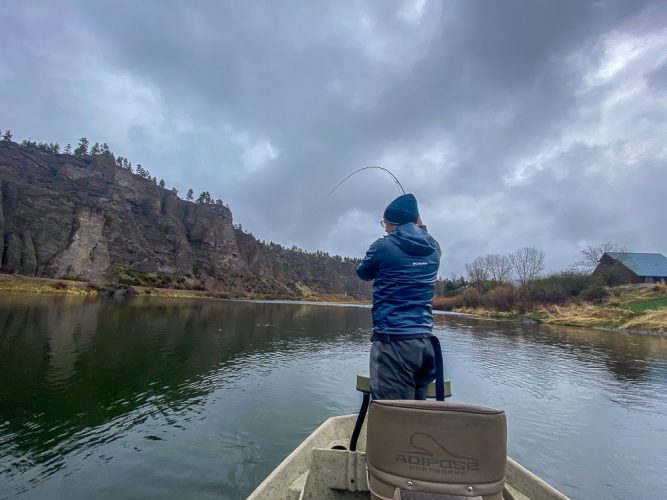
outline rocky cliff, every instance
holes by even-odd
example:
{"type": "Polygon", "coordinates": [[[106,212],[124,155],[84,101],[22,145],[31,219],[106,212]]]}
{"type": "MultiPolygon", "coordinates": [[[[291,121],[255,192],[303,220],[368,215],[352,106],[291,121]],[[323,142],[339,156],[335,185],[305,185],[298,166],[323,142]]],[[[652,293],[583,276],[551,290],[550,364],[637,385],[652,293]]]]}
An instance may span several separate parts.
{"type": "Polygon", "coordinates": [[[356,278],[353,263],[326,256],[285,249],[279,245],[261,243],[252,236],[234,227],[231,210],[221,204],[194,203],[182,200],[171,191],[116,165],[111,155],[77,156],[62,154],[45,154],[9,141],[0,141],[0,261],[5,272],[52,277],[73,276],[100,283],[126,282],[162,286],[225,290],[229,292],[290,295],[345,293],[361,297],[370,296],[370,287],[356,278]]]}

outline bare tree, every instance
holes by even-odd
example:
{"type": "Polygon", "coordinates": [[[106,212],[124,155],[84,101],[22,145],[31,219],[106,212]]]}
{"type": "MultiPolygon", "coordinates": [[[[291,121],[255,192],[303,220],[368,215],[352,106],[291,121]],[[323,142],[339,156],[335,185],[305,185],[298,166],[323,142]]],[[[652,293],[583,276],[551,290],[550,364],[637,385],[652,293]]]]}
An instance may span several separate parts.
{"type": "Polygon", "coordinates": [[[465,267],[468,277],[469,282],[478,287],[482,287],[489,277],[485,259],[484,257],[476,257],[471,264],[466,264],[465,267]]]}
{"type": "Polygon", "coordinates": [[[512,269],[512,264],[509,258],[506,256],[498,254],[490,254],[485,256],[486,267],[490,280],[497,284],[502,284],[510,281],[512,269]]]}
{"type": "Polygon", "coordinates": [[[544,260],[545,256],[544,252],[534,247],[525,247],[509,255],[509,259],[516,274],[520,285],[523,287],[538,278],[544,267],[544,260]]]}
{"type": "Polygon", "coordinates": [[[576,266],[585,271],[592,272],[597,266],[603,255],[608,252],[628,252],[628,249],[620,245],[610,242],[606,242],[595,246],[588,246],[580,252],[582,256],[582,260],[576,263],[576,266]]]}

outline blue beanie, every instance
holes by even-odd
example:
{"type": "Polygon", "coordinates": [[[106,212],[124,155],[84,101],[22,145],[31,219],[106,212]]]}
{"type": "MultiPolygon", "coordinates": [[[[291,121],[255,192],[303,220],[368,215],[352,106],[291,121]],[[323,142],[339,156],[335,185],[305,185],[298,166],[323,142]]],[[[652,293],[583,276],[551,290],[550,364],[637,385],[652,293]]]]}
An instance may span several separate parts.
{"type": "Polygon", "coordinates": [[[392,201],[385,210],[384,215],[384,219],[389,222],[395,223],[399,225],[412,222],[413,224],[418,220],[419,214],[417,200],[413,194],[404,194],[392,201]]]}

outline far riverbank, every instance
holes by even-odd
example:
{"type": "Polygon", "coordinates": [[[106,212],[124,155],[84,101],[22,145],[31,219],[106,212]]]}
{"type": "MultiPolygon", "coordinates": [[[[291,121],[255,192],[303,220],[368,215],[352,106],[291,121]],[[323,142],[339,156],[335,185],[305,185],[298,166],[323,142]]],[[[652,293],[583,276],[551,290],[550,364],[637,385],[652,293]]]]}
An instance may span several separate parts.
{"type": "Polygon", "coordinates": [[[300,301],[318,303],[323,302],[347,304],[367,304],[369,301],[363,301],[351,296],[342,294],[318,295],[261,294],[253,293],[234,293],[225,291],[205,290],[190,290],[163,288],[129,285],[114,285],[96,284],[79,280],[44,278],[14,274],[0,274],[0,292],[89,296],[105,295],[110,296],[149,296],[163,298],[201,299],[230,299],[253,300],[277,300],[300,301]]]}
{"type": "Polygon", "coordinates": [[[667,286],[663,284],[640,284],[610,287],[604,299],[587,301],[583,300],[573,300],[560,305],[550,305],[534,304],[530,310],[524,311],[511,310],[501,311],[487,307],[479,307],[451,306],[452,300],[446,297],[437,297],[434,301],[434,309],[470,314],[475,316],[496,319],[529,320],[557,325],[629,331],[641,333],[667,334],[667,286]]]}
{"type": "MultiPolygon", "coordinates": [[[[640,286],[632,285],[616,287],[608,300],[601,302],[572,303],[560,306],[540,306],[529,312],[501,312],[481,307],[464,307],[448,308],[438,296],[434,301],[434,310],[484,318],[522,321],[526,320],[558,325],[626,331],[638,333],[667,334],[667,285],[640,286]]],[[[288,301],[358,305],[366,305],[371,303],[346,295],[315,295],[307,296],[287,295],[237,294],[221,291],[203,291],[119,285],[99,285],[83,281],[34,277],[12,274],[0,274],[0,292],[36,294],[50,294],[84,296],[134,296],[182,299],[214,299],[288,301]]]]}

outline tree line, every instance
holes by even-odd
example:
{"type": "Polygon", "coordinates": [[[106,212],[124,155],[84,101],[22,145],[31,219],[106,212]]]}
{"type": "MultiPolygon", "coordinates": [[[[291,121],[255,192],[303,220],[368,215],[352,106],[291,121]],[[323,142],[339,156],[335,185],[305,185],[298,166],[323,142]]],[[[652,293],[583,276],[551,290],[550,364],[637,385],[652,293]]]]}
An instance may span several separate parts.
{"type": "Polygon", "coordinates": [[[603,285],[613,285],[622,283],[622,277],[604,274],[594,275],[592,274],[604,252],[627,251],[624,247],[611,243],[603,243],[599,245],[587,247],[580,252],[582,258],[570,268],[543,276],[545,256],[544,252],[534,247],[525,247],[507,255],[491,254],[477,257],[466,265],[467,280],[462,277],[457,283],[450,280],[440,282],[445,286],[439,289],[436,282],[437,297],[433,306],[442,309],[482,307],[505,312],[513,311],[526,312],[542,305],[560,305],[572,300],[596,301],[605,298],[609,293],[603,285]]]}
{"type": "MultiPolygon", "coordinates": [[[[468,282],[481,289],[487,289],[506,284],[516,284],[521,287],[526,287],[541,277],[544,270],[545,253],[541,250],[534,247],[524,247],[508,255],[492,254],[476,257],[472,262],[465,264],[468,282]]],[[[589,274],[596,268],[601,257],[607,252],[628,252],[626,248],[615,243],[607,242],[594,246],[589,246],[580,251],[581,259],[570,268],[563,272],[589,274]]]]}
{"type": "Polygon", "coordinates": [[[544,252],[534,247],[524,247],[508,255],[490,254],[475,258],[472,262],[465,265],[466,272],[470,283],[480,288],[510,283],[516,281],[522,288],[540,276],[543,271],[545,256],[544,252]]]}
{"type": "MultiPolygon", "coordinates": [[[[85,137],[81,137],[76,147],[73,149],[71,144],[67,144],[62,150],[59,143],[55,143],[37,142],[27,139],[22,140],[19,144],[23,147],[40,154],[62,154],[80,157],[89,157],[104,156],[111,157],[114,161],[117,167],[125,169],[143,178],[152,182],[161,188],[166,189],[166,184],[163,178],[159,180],[154,176],[151,176],[150,171],[141,164],[136,164],[135,168],[130,160],[126,157],[114,154],[107,143],[103,143],[95,142],[91,147],[89,139],[85,137]]],[[[222,206],[230,207],[224,204],[221,199],[214,199],[208,191],[203,191],[195,200],[193,189],[188,189],[185,200],[199,204],[222,206]]],[[[11,130],[7,129],[2,134],[2,141],[12,141],[13,137],[11,130]]],[[[178,190],[172,186],[171,191],[178,197],[178,190]]]]}
{"type": "Polygon", "coordinates": [[[361,262],[361,258],[342,256],[337,254],[331,255],[327,252],[319,250],[311,251],[306,250],[294,245],[287,247],[275,242],[267,242],[264,240],[260,240],[254,236],[251,232],[244,229],[241,224],[234,224],[233,228],[252,238],[253,238],[256,243],[270,253],[275,254],[280,254],[299,253],[308,256],[331,259],[335,261],[356,266],[361,262]]]}

